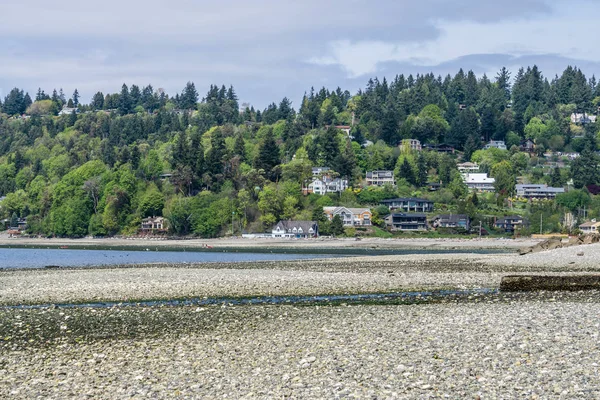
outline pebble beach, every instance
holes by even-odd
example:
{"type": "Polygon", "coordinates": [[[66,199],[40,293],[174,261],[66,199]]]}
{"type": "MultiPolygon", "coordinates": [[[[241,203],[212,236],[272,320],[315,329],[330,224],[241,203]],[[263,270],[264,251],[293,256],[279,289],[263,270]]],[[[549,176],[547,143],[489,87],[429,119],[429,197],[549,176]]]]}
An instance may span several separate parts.
{"type": "Polygon", "coordinates": [[[597,291],[508,294],[495,292],[408,302],[385,301],[370,303],[335,302],[306,305],[182,305],[124,306],[118,302],[176,299],[375,293],[448,290],[497,289],[502,276],[534,272],[548,274],[586,274],[599,271],[600,244],[519,256],[512,254],[488,255],[464,254],[404,255],[236,264],[149,265],[123,268],[0,271],[0,398],[17,398],[363,398],[599,398],[600,338],[600,295],[597,291]],[[113,302],[109,307],[62,307],[65,303],[85,304],[94,302],[113,302]],[[38,308],[19,308],[18,305],[44,305],[38,308]]]}

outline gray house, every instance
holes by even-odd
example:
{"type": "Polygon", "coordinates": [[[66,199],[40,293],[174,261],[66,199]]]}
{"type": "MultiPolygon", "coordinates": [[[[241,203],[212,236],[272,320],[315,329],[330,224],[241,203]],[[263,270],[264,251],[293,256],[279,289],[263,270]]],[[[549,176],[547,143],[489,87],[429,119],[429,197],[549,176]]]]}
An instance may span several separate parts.
{"type": "Polygon", "coordinates": [[[423,231],[427,230],[427,216],[423,213],[394,213],[387,216],[385,220],[387,225],[390,230],[395,231],[423,231]]]}
{"type": "Polygon", "coordinates": [[[418,212],[422,213],[433,212],[434,206],[433,202],[425,199],[417,198],[395,198],[397,199],[382,200],[381,204],[389,207],[390,210],[398,210],[406,212],[418,212]]]}

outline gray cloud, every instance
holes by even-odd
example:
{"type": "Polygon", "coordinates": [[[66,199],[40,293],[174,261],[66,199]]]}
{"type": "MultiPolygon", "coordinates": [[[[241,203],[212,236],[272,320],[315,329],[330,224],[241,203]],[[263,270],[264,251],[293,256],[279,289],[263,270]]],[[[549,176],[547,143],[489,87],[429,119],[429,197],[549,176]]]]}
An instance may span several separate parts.
{"type": "MultiPolygon", "coordinates": [[[[11,87],[18,86],[33,92],[40,86],[47,91],[61,87],[70,94],[76,86],[87,100],[98,90],[116,92],[122,83],[144,85],[149,83],[173,93],[180,91],[188,80],[193,80],[202,94],[210,84],[234,84],[241,99],[262,107],[285,96],[291,97],[298,106],[303,92],[313,86],[341,87],[354,90],[363,86],[368,77],[360,74],[350,78],[346,67],[334,60],[328,65],[309,63],[310,59],[331,57],[331,43],[338,41],[370,41],[418,46],[441,38],[446,34],[440,27],[440,21],[498,24],[504,22],[527,24],[529,20],[550,17],[557,12],[544,0],[507,0],[503,2],[474,0],[399,0],[360,1],[346,0],[289,2],[270,0],[247,2],[224,0],[217,2],[186,0],[158,1],[128,1],[106,0],[101,5],[88,2],[52,3],[38,0],[8,1],[0,5],[0,86],[5,94],[11,87]]],[[[375,70],[372,75],[437,71],[455,73],[459,65],[466,69],[496,70],[513,55],[454,57],[428,66],[426,62],[374,59],[375,70]]],[[[346,62],[353,63],[365,57],[357,53],[346,62]]],[[[560,55],[553,58],[557,64],[568,60],[560,55]]],[[[473,53],[481,54],[480,45],[473,53]]]]}

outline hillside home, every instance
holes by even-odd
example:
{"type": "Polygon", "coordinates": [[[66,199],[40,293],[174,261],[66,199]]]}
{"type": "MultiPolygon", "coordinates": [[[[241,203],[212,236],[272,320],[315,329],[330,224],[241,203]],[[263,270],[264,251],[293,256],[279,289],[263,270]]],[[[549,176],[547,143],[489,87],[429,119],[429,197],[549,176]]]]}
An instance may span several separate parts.
{"type": "Polygon", "coordinates": [[[58,112],[58,116],[69,115],[70,115],[74,112],[77,114],[81,113],[80,112],[78,108],[74,108],[65,107],[64,106],[62,110],[58,112]]]}
{"type": "Polygon", "coordinates": [[[519,230],[528,225],[528,221],[523,218],[524,217],[518,216],[508,216],[501,218],[497,219],[494,225],[497,229],[500,229],[507,233],[513,233],[517,230],[519,230]]]}
{"type": "Polygon", "coordinates": [[[565,192],[564,188],[550,187],[545,184],[517,184],[516,189],[517,197],[528,199],[554,199],[557,195],[565,192]]]}
{"type": "Polygon", "coordinates": [[[404,150],[421,151],[422,147],[421,142],[417,139],[403,139],[401,143],[401,148],[404,150]]]}
{"type": "Polygon", "coordinates": [[[507,150],[507,147],[504,141],[498,141],[490,140],[490,142],[485,145],[484,148],[485,149],[495,148],[503,150],[507,150]]]}
{"type": "Polygon", "coordinates": [[[383,170],[378,171],[371,171],[366,173],[366,181],[367,185],[372,186],[383,186],[387,184],[395,186],[396,184],[393,171],[383,170]]]}
{"type": "Polygon", "coordinates": [[[315,194],[324,195],[328,193],[340,193],[349,188],[348,180],[338,178],[334,179],[324,176],[324,177],[315,179],[309,184],[305,190],[304,189],[305,194],[309,194],[313,193],[315,194]]]}
{"type": "Polygon", "coordinates": [[[387,216],[385,220],[388,227],[391,231],[423,231],[427,230],[427,219],[425,214],[421,213],[394,213],[387,216]]]}
{"type": "Polygon", "coordinates": [[[151,233],[166,232],[166,223],[164,217],[149,217],[142,220],[140,232],[145,233],[151,233]]]}
{"type": "Polygon", "coordinates": [[[281,221],[272,228],[272,238],[314,238],[318,237],[318,224],[314,221],[286,221],[281,221]]]}
{"type": "Polygon", "coordinates": [[[391,211],[396,210],[400,210],[406,212],[418,212],[422,213],[433,212],[434,206],[433,202],[425,199],[417,198],[395,198],[381,201],[380,204],[387,206],[391,211]]]}
{"type": "Polygon", "coordinates": [[[463,174],[463,179],[469,190],[480,192],[494,192],[495,190],[494,186],[495,180],[494,178],[488,177],[487,173],[470,173],[466,174],[463,174]]]}
{"type": "Polygon", "coordinates": [[[575,113],[571,114],[571,123],[576,124],[586,124],[595,123],[597,119],[597,115],[592,115],[585,113],[575,113]]]}
{"type": "Polygon", "coordinates": [[[367,208],[357,208],[335,207],[324,207],[323,211],[328,217],[329,221],[333,220],[334,216],[339,215],[343,222],[344,226],[371,226],[372,215],[371,211],[367,208]]]}

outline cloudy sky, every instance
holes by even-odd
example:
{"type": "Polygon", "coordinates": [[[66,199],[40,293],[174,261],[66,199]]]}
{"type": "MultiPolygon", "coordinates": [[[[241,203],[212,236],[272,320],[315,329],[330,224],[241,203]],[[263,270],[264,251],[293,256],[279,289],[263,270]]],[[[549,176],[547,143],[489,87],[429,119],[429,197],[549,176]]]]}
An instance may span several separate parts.
{"type": "Polygon", "coordinates": [[[600,2],[589,0],[318,0],[289,1],[285,0],[221,1],[189,0],[104,0],[100,2],[52,2],[45,0],[0,0],[0,97],[16,86],[34,93],[39,86],[48,92],[62,87],[68,95],[77,87],[86,103],[96,91],[118,92],[122,83],[159,86],[171,94],[181,91],[188,80],[194,81],[200,93],[205,94],[210,83],[234,85],[240,99],[261,108],[287,95],[297,107],[304,92],[312,87],[344,88],[353,92],[364,86],[369,77],[431,72],[438,74],[455,73],[460,67],[493,76],[502,65],[514,71],[521,66],[538,64],[546,76],[554,76],[570,64],[579,66],[588,75],[600,75],[600,54],[597,50],[595,32],[600,13],[600,2]]]}

